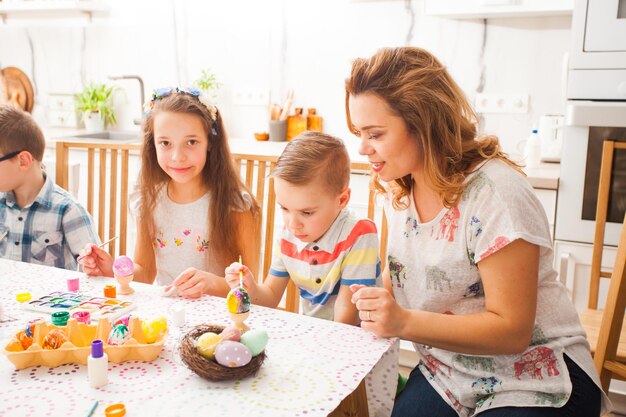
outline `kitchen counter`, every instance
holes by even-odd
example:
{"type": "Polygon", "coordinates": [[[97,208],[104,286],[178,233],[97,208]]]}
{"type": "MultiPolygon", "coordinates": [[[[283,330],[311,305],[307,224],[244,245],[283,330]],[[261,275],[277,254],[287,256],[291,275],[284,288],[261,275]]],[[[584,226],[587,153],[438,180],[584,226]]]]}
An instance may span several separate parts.
{"type": "MultiPolygon", "coordinates": [[[[257,141],[252,139],[230,138],[229,142],[231,153],[248,154],[252,154],[266,156],[277,156],[281,154],[288,142],[257,141]]],[[[537,168],[523,168],[532,187],[536,189],[553,190],[557,191],[560,172],[560,164],[556,163],[543,163],[537,168]]],[[[83,129],[50,128],[45,130],[44,134],[46,138],[46,147],[54,149],[57,141],[61,140],[82,141],[78,138],[71,138],[70,136],[86,133],[83,129]]],[[[348,141],[345,142],[352,162],[367,162],[367,158],[358,153],[358,140],[348,141]]],[[[88,140],[97,143],[115,143],[116,141],[101,139],[88,140]]],[[[137,130],[138,138],[142,134],[137,130]]],[[[123,143],[134,143],[125,140],[123,143]]],[[[140,143],[139,139],[136,143],[140,143]]]]}
{"type": "Polygon", "coordinates": [[[527,178],[532,187],[536,189],[552,190],[556,191],[558,188],[560,172],[560,163],[543,163],[537,168],[525,168],[523,169],[527,176],[527,178]]]}

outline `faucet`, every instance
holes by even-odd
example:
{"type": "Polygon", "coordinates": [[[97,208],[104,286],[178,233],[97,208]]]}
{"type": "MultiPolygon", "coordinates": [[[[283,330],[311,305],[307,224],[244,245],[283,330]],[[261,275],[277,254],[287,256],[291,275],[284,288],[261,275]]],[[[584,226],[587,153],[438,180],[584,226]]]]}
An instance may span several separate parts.
{"type": "MultiPolygon", "coordinates": [[[[118,76],[109,76],[108,78],[112,80],[134,79],[139,82],[140,90],[140,106],[141,108],[140,115],[143,115],[143,105],[145,98],[144,83],[141,77],[137,75],[122,75],[118,76]]],[[[141,117],[132,120],[135,125],[141,125],[142,119],[141,117]]]]}

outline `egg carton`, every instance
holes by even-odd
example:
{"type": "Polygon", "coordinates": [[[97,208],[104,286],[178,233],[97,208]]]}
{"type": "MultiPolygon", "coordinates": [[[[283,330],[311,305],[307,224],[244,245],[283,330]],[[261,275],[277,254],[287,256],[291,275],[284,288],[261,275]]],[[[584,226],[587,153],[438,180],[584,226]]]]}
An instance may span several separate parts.
{"type": "Polygon", "coordinates": [[[18,370],[34,366],[41,365],[52,367],[70,363],[86,364],[91,351],[91,342],[96,339],[103,340],[104,350],[107,354],[109,362],[118,363],[131,360],[152,361],[156,359],[163,348],[167,332],[158,336],[154,343],[147,344],[139,317],[131,316],[129,323],[130,338],[121,345],[108,345],[107,340],[112,328],[111,322],[105,317],[100,318],[97,325],[80,323],[73,318],[69,319],[66,326],[56,326],[41,320],[34,325],[33,338],[33,344],[25,351],[15,336],[3,344],[2,351],[18,370]],[[64,343],[57,349],[42,349],[44,337],[53,329],[59,329],[67,335],[68,341],[64,343]]]}

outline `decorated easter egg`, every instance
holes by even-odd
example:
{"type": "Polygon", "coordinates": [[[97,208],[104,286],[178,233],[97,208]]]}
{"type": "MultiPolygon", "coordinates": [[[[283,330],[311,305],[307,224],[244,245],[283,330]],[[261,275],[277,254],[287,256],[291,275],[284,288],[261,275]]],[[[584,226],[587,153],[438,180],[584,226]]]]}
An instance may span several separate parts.
{"type": "Polygon", "coordinates": [[[109,335],[107,342],[110,345],[122,345],[130,338],[130,334],[129,330],[127,326],[123,324],[116,324],[112,329],[109,335]]]}
{"type": "Polygon", "coordinates": [[[36,319],[30,320],[27,325],[25,331],[27,336],[32,337],[34,336],[34,332],[35,324],[39,321],[43,320],[42,318],[38,318],[36,319]]]}
{"type": "Polygon", "coordinates": [[[114,325],[122,324],[128,327],[129,325],[131,315],[130,314],[122,316],[115,321],[114,325]]]}
{"type": "Polygon", "coordinates": [[[132,259],[126,256],[121,256],[116,258],[113,264],[112,268],[115,276],[124,277],[132,275],[134,272],[134,264],[132,259]]]}
{"type": "Polygon", "coordinates": [[[250,309],[250,299],[249,295],[246,290],[242,287],[236,287],[231,289],[227,296],[226,300],[228,311],[235,314],[244,313],[248,312],[250,309]]]}
{"type": "Polygon", "coordinates": [[[209,359],[213,360],[215,351],[217,345],[221,340],[220,336],[215,333],[211,332],[206,332],[199,337],[196,341],[196,346],[198,350],[201,354],[209,359]]]}
{"type": "Polygon", "coordinates": [[[215,358],[218,363],[226,367],[240,367],[250,363],[252,356],[250,351],[246,346],[241,343],[232,341],[223,341],[216,346],[215,353],[215,358]]]}
{"type": "Polygon", "coordinates": [[[229,326],[224,329],[220,334],[221,340],[240,341],[241,335],[241,330],[234,326],[229,326]]]}
{"type": "Polygon", "coordinates": [[[141,324],[147,343],[149,344],[153,343],[161,336],[167,331],[167,322],[164,316],[160,316],[151,320],[143,321],[142,320],[141,324]]]}
{"type": "Polygon", "coordinates": [[[256,356],[260,354],[265,348],[268,342],[268,335],[266,331],[262,329],[252,329],[242,334],[240,342],[243,344],[250,350],[252,356],[256,356]]]}
{"type": "Polygon", "coordinates": [[[27,330],[21,330],[16,334],[16,338],[20,343],[23,349],[23,350],[27,350],[32,344],[33,340],[32,336],[29,336],[27,330]]]}
{"type": "Polygon", "coordinates": [[[43,349],[47,349],[51,350],[60,348],[62,344],[68,341],[66,334],[62,331],[57,329],[53,329],[47,334],[43,340],[42,347],[43,349]]]}

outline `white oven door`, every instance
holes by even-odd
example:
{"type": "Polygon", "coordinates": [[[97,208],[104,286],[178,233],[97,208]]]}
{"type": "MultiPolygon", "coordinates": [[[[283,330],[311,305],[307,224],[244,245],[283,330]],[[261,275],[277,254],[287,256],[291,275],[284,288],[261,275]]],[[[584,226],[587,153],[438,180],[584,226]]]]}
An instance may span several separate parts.
{"type": "MultiPolygon", "coordinates": [[[[590,128],[599,127],[626,128],[626,102],[569,101],[567,107],[561,162],[555,229],[555,239],[560,240],[587,243],[593,243],[595,220],[583,220],[583,203],[585,179],[590,128]]],[[[621,224],[607,222],[605,237],[605,244],[617,246],[621,224]]]]}

